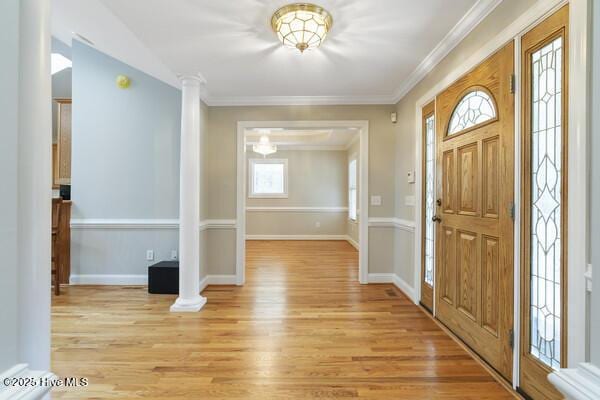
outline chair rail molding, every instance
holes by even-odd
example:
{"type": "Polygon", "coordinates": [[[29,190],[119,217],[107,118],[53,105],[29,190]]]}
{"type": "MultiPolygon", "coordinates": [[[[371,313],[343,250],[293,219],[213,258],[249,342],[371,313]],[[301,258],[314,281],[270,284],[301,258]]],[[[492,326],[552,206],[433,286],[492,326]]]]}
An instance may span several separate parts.
{"type": "Polygon", "coordinates": [[[306,213],[331,213],[348,212],[348,207],[343,206],[333,207],[326,206],[320,207],[311,207],[295,206],[285,207],[271,206],[273,207],[265,206],[247,206],[246,209],[247,212],[283,212],[306,213]]]}
{"type": "Polygon", "coordinates": [[[548,379],[565,397],[568,400],[592,400],[600,398],[600,368],[588,363],[580,363],[577,368],[561,369],[548,375],[548,379]]]}
{"type": "MultiPolygon", "coordinates": [[[[89,229],[99,230],[104,229],[108,230],[119,229],[179,229],[179,219],[73,219],[70,224],[72,229],[78,230],[89,229]]],[[[235,219],[207,219],[199,222],[199,229],[202,231],[208,229],[231,229],[235,228],[237,223],[235,219]]]]}
{"type": "Polygon", "coordinates": [[[29,369],[27,364],[18,364],[4,372],[0,373],[0,399],[6,399],[33,400],[42,399],[48,394],[52,387],[52,381],[58,378],[50,372],[44,371],[34,371],[29,369]],[[36,383],[33,385],[10,385],[5,383],[14,380],[23,378],[30,379],[36,383]]]}
{"type": "Polygon", "coordinates": [[[395,228],[410,232],[415,232],[415,222],[413,221],[403,219],[394,217],[375,217],[373,218],[369,218],[368,223],[368,227],[382,227],[395,228]]]}

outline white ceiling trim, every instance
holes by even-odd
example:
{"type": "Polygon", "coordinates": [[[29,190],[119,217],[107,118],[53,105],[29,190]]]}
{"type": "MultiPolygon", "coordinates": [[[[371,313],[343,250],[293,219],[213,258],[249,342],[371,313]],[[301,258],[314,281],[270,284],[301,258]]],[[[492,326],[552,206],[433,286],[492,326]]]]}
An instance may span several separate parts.
{"type": "Polygon", "coordinates": [[[398,89],[394,92],[393,99],[394,104],[398,102],[413,88],[466,37],[469,33],[487,17],[503,0],[478,0],[472,7],[454,27],[417,67],[398,89]]]}
{"type": "Polygon", "coordinates": [[[350,96],[277,96],[213,97],[208,93],[203,97],[203,101],[210,106],[265,106],[288,105],[346,105],[383,104],[387,105],[396,104],[430,72],[441,61],[478,25],[504,0],[478,0],[460,20],[425,58],[401,85],[390,95],[350,96]]]}
{"type": "Polygon", "coordinates": [[[208,92],[202,100],[209,106],[265,106],[288,105],[348,105],[381,104],[395,104],[393,96],[298,96],[266,96],[228,97],[212,97],[208,92]]]}

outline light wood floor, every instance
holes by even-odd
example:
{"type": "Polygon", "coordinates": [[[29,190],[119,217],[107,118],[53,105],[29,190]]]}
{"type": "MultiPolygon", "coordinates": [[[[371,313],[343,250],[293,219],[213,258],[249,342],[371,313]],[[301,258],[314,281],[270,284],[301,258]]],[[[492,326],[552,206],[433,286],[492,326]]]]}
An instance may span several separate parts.
{"type": "Polygon", "coordinates": [[[350,398],[395,399],[506,399],[514,398],[427,316],[391,284],[359,285],[357,281],[357,252],[347,242],[298,242],[252,241],[247,243],[247,282],[245,286],[212,286],[203,291],[209,302],[199,313],[173,314],[168,311],[176,296],[147,294],[146,287],[68,287],[59,298],[52,298],[52,371],[61,376],[86,376],[92,383],[85,389],[57,389],[55,399],[301,399],[350,398]]]}

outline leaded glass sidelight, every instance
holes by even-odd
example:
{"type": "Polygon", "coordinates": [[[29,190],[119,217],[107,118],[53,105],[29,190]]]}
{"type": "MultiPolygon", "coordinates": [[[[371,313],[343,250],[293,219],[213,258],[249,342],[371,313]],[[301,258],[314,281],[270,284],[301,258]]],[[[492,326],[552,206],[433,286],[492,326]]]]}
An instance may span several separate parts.
{"type": "Polygon", "coordinates": [[[460,132],[464,130],[491,120],[496,119],[496,111],[493,99],[486,91],[479,89],[475,89],[464,95],[455,108],[451,116],[448,128],[448,135],[452,135],[460,132]]]}
{"type": "Polygon", "coordinates": [[[434,190],[434,173],[435,163],[434,140],[435,133],[434,124],[434,114],[425,119],[425,140],[426,140],[425,155],[425,237],[424,243],[425,249],[424,253],[425,263],[425,275],[424,277],[425,283],[433,287],[434,255],[434,223],[432,220],[435,211],[434,200],[435,195],[434,190]]]}
{"type": "Polygon", "coordinates": [[[531,354],[550,367],[556,369],[560,367],[561,359],[561,316],[562,226],[561,222],[562,204],[561,188],[562,172],[562,95],[562,69],[563,39],[559,37],[531,55],[531,193],[531,252],[530,347],[531,354]]]}

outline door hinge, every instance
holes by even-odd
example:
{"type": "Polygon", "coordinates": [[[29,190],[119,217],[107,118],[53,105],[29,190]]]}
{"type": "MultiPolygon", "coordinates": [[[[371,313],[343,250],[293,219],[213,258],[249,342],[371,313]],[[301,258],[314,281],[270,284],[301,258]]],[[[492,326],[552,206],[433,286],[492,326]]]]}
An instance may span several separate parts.
{"type": "Polygon", "coordinates": [[[515,330],[511,329],[509,331],[509,342],[511,349],[514,349],[514,331],[515,330]]]}
{"type": "Polygon", "coordinates": [[[515,217],[515,203],[513,202],[511,202],[509,206],[509,213],[512,220],[514,223],[515,217]]]}
{"type": "Polygon", "coordinates": [[[515,74],[511,74],[510,77],[510,84],[509,82],[510,88],[510,93],[513,94],[515,93],[516,85],[516,79],[515,74]]]}

